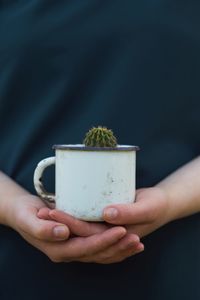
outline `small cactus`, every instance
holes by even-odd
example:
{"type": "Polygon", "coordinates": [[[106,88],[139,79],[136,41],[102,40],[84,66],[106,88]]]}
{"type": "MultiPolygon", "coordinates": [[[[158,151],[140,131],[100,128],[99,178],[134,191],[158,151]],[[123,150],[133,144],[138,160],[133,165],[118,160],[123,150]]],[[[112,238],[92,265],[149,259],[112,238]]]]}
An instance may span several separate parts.
{"type": "Polygon", "coordinates": [[[117,146],[117,142],[116,138],[113,134],[112,130],[108,129],[105,127],[97,126],[99,127],[94,127],[87,132],[85,138],[83,142],[86,145],[84,146],[95,147],[115,147],[117,146]]]}

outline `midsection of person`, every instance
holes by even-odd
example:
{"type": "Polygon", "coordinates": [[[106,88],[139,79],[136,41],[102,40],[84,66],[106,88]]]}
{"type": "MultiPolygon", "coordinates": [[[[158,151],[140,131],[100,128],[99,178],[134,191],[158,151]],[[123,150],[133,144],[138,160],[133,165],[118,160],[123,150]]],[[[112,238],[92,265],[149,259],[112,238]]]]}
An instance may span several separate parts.
{"type": "MultiPolygon", "coordinates": [[[[138,144],[142,149],[138,157],[137,187],[153,185],[184,163],[195,157],[198,152],[199,137],[198,133],[199,121],[198,113],[199,107],[199,67],[199,33],[194,37],[192,32],[188,31],[198,19],[195,13],[191,15],[190,10],[185,7],[175,16],[174,9],[178,3],[182,9],[185,3],[181,4],[177,1],[162,6],[162,2],[148,1],[110,1],[22,1],[0,2],[0,37],[1,41],[0,48],[0,125],[3,129],[1,134],[0,163],[1,169],[29,191],[34,192],[32,180],[33,172],[38,161],[42,158],[53,155],[51,148],[52,144],[81,143],[84,132],[94,125],[106,125],[114,130],[120,143],[138,144]]],[[[115,268],[119,271],[126,267],[132,277],[127,279],[129,288],[132,287],[132,278],[146,278],[137,265],[140,259],[136,259],[115,268]],[[132,270],[133,264],[137,270],[135,275],[132,270]]],[[[71,277],[71,289],[75,288],[76,266],[69,264],[62,269],[61,285],[57,280],[55,286],[65,288],[63,276],[71,277]]],[[[106,277],[103,268],[95,266],[95,281],[97,277],[96,269],[100,272],[101,276],[105,276],[104,285],[112,276],[119,281],[124,279],[123,272],[117,275],[113,274],[114,267],[109,266],[106,277]]],[[[19,247],[25,256],[27,247],[16,235],[9,232],[12,245],[19,247]]],[[[37,266],[41,259],[39,254],[33,255],[29,247],[28,256],[37,266]]],[[[8,249],[13,249],[7,239],[8,229],[2,228],[1,232],[8,249]]],[[[148,265],[156,261],[154,254],[147,254],[148,265]]],[[[85,277],[85,268],[79,266],[79,283],[81,274],[85,277]]],[[[51,275],[57,268],[46,264],[51,275]]],[[[192,1],[188,6],[193,5],[193,13],[197,4],[192,1]]],[[[53,182],[48,178],[49,184],[53,190],[53,182]]],[[[38,276],[37,272],[33,272],[34,280],[38,276]]],[[[42,272],[39,276],[47,274],[42,267],[42,272]]],[[[5,261],[9,260],[10,256],[8,251],[5,261]]],[[[111,281],[111,286],[116,285],[111,281]]],[[[84,290],[82,285],[80,291],[84,290]]]]}
{"type": "MultiPolygon", "coordinates": [[[[132,1],[113,1],[101,3],[97,1],[59,1],[50,4],[45,1],[21,1],[11,4],[1,4],[0,16],[2,24],[0,33],[2,42],[0,47],[1,55],[0,93],[1,103],[0,121],[3,128],[1,154],[1,165],[4,171],[15,178],[19,178],[33,192],[31,178],[35,165],[40,158],[51,153],[51,145],[55,143],[70,143],[81,142],[83,134],[91,125],[107,125],[114,129],[121,143],[139,144],[146,152],[141,151],[139,158],[138,171],[144,173],[139,180],[138,185],[154,183],[178,166],[195,155],[195,140],[191,146],[190,135],[194,136],[198,121],[196,113],[198,95],[188,98],[192,86],[193,92],[197,86],[197,73],[190,73],[190,67],[198,62],[197,50],[191,42],[190,36],[182,37],[177,28],[180,18],[170,19],[174,10],[168,6],[163,13],[159,3],[136,3],[132,1]],[[10,161],[6,161],[8,150],[15,144],[15,150],[10,161]],[[159,164],[150,164],[154,156],[158,158],[159,164]],[[142,171],[148,167],[149,177],[142,171]],[[188,53],[192,53],[188,62],[188,53]],[[187,110],[187,119],[183,114],[187,110]]],[[[190,26],[194,20],[184,11],[185,26],[190,26]]]]}

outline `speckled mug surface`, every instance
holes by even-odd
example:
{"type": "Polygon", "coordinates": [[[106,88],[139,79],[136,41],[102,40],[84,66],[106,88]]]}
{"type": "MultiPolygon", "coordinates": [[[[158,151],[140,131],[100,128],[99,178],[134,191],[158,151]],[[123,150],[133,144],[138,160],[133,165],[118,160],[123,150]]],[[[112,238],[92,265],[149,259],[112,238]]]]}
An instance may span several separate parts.
{"type": "Polygon", "coordinates": [[[42,160],[37,166],[34,173],[34,185],[37,192],[40,197],[47,202],[54,206],[58,209],[68,213],[77,218],[88,221],[102,221],[102,214],[103,210],[107,205],[119,203],[130,203],[134,201],[135,197],[135,181],[136,159],[136,152],[139,148],[137,146],[119,145],[114,148],[110,148],[87,147],[81,144],[79,145],[54,145],[55,153],[55,157],[50,157],[42,160]],[[45,168],[55,163],[56,175],[56,182],[55,187],[56,195],[49,194],[44,188],[42,181],[42,175],[45,168]]]}

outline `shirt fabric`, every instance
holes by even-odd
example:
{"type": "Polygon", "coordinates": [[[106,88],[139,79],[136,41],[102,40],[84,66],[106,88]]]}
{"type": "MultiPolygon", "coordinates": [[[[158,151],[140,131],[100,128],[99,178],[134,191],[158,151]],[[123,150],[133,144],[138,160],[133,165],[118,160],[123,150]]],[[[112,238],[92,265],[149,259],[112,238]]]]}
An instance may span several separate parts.
{"type": "MultiPolygon", "coordinates": [[[[137,154],[137,187],[152,186],[179,167],[199,155],[200,97],[199,81],[200,75],[200,25],[199,21],[200,5],[199,1],[158,0],[126,1],[75,0],[71,1],[57,0],[1,0],[0,5],[0,129],[1,144],[0,149],[0,169],[34,194],[33,173],[37,164],[41,159],[53,155],[52,144],[81,144],[85,133],[92,126],[103,125],[113,129],[120,144],[140,145],[141,149],[137,154]]],[[[25,299],[81,299],[123,298],[157,300],[199,299],[200,295],[199,281],[200,259],[200,219],[198,214],[188,218],[176,221],[161,228],[144,239],[145,251],[120,263],[107,265],[76,263],[53,263],[42,253],[30,245],[14,231],[4,226],[0,227],[0,300],[25,299]]],[[[54,191],[54,170],[50,168],[45,173],[45,185],[49,191],[54,191]]]]}

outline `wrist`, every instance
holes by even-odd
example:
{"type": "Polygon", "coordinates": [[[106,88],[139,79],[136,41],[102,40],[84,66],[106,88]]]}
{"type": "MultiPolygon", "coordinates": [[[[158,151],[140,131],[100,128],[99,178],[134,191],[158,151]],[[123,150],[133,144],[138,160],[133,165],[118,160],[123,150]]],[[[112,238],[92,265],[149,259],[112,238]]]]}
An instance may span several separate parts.
{"type": "Polygon", "coordinates": [[[14,225],[16,217],[16,214],[17,208],[24,198],[30,195],[31,194],[27,192],[23,192],[8,198],[1,199],[0,208],[0,223],[6,226],[12,227],[14,230],[14,225]]]}
{"type": "Polygon", "coordinates": [[[173,202],[171,198],[171,194],[169,193],[168,189],[165,189],[162,185],[158,184],[154,186],[159,193],[159,202],[157,205],[161,207],[163,207],[158,211],[160,211],[159,216],[160,216],[157,221],[158,221],[158,227],[160,227],[172,221],[173,219],[173,202]]]}
{"type": "Polygon", "coordinates": [[[200,212],[200,187],[199,183],[200,173],[200,157],[197,158],[188,163],[171,174],[161,181],[157,186],[161,188],[168,194],[169,202],[169,216],[170,220],[174,220],[188,216],[200,212]]]}
{"type": "Polygon", "coordinates": [[[7,225],[5,226],[10,226],[10,224],[12,224],[13,213],[14,209],[18,202],[17,199],[18,197],[30,195],[30,193],[18,184],[8,176],[2,172],[0,170],[0,224],[7,225]]]}
{"type": "Polygon", "coordinates": [[[163,184],[157,184],[156,187],[160,189],[164,195],[164,196],[166,200],[166,204],[164,216],[163,223],[163,225],[168,223],[176,219],[176,211],[174,205],[174,201],[173,196],[170,192],[170,190],[163,186],[161,185],[163,184]]]}
{"type": "Polygon", "coordinates": [[[167,198],[166,223],[169,222],[191,215],[198,212],[198,206],[197,204],[199,201],[193,197],[188,193],[183,193],[181,189],[177,189],[171,186],[170,183],[168,186],[167,182],[162,182],[157,185],[165,193],[167,198]]]}

